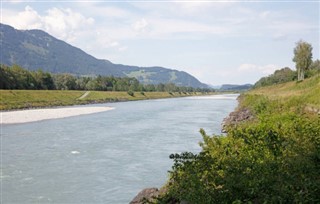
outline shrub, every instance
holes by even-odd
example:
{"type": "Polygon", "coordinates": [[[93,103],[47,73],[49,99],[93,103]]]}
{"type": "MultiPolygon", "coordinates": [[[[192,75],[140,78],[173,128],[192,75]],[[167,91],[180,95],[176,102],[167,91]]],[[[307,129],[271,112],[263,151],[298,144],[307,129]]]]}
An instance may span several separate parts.
{"type": "Polygon", "coordinates": [[[134,97],[134,92],[130,90],[126,92],[128,93],[127,94],[133,97],[134,97]]]}
{"type": "Polygon", "coordinates": [[[201,145],[202,151],[198,154],[188,153],[174,154],[170,156],[174,163],[170,175],[170,179],[167,185],[167,193],[159,199],[159,203],[165,203],[171,201],[186,201],[190,203],[304,203],[320,203],[320,187],[320,117],[309,117],[298,112],[293,112],[283,107],[290,106],[286,103],[278,104],[264,97],[255,96],[251,97],[247,96],[242,99],[244,103],[250,101],[252,107],[257,115],[258,121],[244,123],[230,130],[226,136],[215,135],[211,137],[206,134],[204,130],[200,131],[203,138],[201,145]]]}

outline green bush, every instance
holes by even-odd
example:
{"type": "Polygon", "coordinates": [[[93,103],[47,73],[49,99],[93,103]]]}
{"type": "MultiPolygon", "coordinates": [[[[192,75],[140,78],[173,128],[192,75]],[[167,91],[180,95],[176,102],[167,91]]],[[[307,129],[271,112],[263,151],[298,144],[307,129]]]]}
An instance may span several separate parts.
{"type": "Polygon", "coordinates": [[[176,154],[169,156],[174,162],[170,175],[170,179],[167,185],[167,193],[158,199],[158,203],[165,203],[186,201],[190,203],[305,203],[320,203],[320,197],[320,118],[306,115],[291,110],[291,104],[272,101],[260,96],[245,96],[241,101],[245,103],[249,102],[257,115],[258,120],[241,124],[230,130],[226,136],[215,135],[211,137],[206,134],[204,130],[200,131],[203,138],[201,145],[202,151],[198,154],[188,153],[176,154]]]}
{"type": "Polygon", "coordinates": [[[134,97],[134,92],[130,90],[126,92],[128,93],[127,94],[133,97],[134,97]]]}

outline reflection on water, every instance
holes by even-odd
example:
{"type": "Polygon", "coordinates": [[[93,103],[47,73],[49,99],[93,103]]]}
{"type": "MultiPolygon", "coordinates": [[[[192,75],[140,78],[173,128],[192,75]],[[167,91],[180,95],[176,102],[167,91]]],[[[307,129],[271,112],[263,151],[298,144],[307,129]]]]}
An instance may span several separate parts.
{"type": "Polygon", "coordinates": [[[167,99],[107,104],[115,108],[114,110],[95,114],[16,125],[2,126],[2,147],[1,151],[2,159],[1,179],[2,185],[2,203],[123,203],[127,203],[142,189],[148,187],[160,187],[167,180],[167,172],[173,163],[168,156],[172,153],[187,151],[197,152],[201,150],[197,143],[201,140],[201,136],[198,132],[200,128],[204,128],[208,134],[220,134],[222,120],[235,108],[237,95],[219,95],[213,96],[167,99]]]}

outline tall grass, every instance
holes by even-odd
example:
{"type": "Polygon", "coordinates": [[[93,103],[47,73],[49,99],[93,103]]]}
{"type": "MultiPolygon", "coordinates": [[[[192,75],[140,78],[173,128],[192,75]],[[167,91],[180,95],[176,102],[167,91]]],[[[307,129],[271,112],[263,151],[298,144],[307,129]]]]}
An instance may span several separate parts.
{"type": "MultiPolygon", "coordinates": [[[[204,95],[204,93],[196,92],[185,93],[153,92],[135,92],[132,96],[125,92],[116,92],[96,91],[92,91],[85,97],[81,99],[80,98],[87,91],[53,90],[0,90],[0,110],[4,110],[21,109],[43,107],[62,106],[82,104],[97,103],[109,102],[122,101],[130,101],[151,99],[166,98],[179,97],[199,95],[204,95]]],[[[214,94],[212,93],[206,93],[209,94],[214,94]]]]}

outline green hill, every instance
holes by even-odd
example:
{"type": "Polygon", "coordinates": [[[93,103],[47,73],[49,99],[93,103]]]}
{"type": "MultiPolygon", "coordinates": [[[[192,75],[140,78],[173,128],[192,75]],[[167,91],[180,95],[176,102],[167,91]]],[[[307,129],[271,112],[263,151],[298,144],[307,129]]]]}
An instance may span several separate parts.
{"type": "Polygon", "coordinates": [[[31,70],[35,70],[42,69],[43,71],[55,73],[69,73],[77,75],[84,75],[97,76],[95,75],[122,77],[129,76],[135,77],[141,82],[147,84],[173,83],[179,86],[187,86],[197,88],[208,88],[208,85],[202,83],[197,79],[188,73],[181,71],[159,67],[143,67],[114,64],[108,60],[98,59],[86,53],[80,49],[68,44],[65,42],[55,38],[44,31],[38,30],[18,30],[8,25],[0,24],[1,64],[10,65],[16,64],[31,70]]]}

